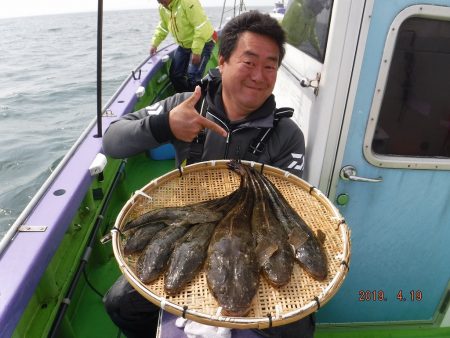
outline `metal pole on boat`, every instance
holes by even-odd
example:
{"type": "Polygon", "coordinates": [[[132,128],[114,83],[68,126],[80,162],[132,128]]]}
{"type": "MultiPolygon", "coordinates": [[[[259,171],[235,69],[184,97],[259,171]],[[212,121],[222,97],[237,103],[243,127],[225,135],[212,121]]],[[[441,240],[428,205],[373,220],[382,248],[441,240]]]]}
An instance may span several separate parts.
{"type": "Polygon", "coordinates": [[[97,135],[94,137],[102,137],[102,104],[101,100],[102,92],[102,39],[103,17],[103,0],[98,0],[98,12],[97,35],[97,135]]]}
{"type": "Polygon", "coordinates": [[[223,3],[223,5],[221,17],[219,27],[219,29],[223,27],[222,26],[225,10],[226,0],[224,0],[223,3]]]}
{"type": "Polygon", "coordinates": [[[245,5],[243,0],[241,0],[240,4],[239,13],[239,14],[243,13],[246,9],[245,5]]]}

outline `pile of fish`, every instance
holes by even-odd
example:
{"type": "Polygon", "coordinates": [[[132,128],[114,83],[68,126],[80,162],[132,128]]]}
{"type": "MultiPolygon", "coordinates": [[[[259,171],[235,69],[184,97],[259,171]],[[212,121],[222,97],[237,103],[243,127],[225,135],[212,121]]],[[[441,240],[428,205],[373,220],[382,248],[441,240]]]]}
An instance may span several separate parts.
{"type": "Polygon", "coordinates": [[[166,207],[152,210],[127,223],[121,231],[128,235],[123,250],[125,255],[140,253],[136,265],[137,276],[143,283],[147,284],[157,279],[164,273],[164,286],[167,293],[172,295],[177,293],[204,267],[210,291],[222,308],[222,314],[230,316],[244,316],[248,314],[253,299],[257,292],[261,273],[272,286],[281,287],[289,282],[295,262],[299,263],[305,271],[318,280],[324,280],[327,275],[327,261],[321,243],[325,236],[319,230],[317,236],[291,207],[277,188],[263,174],[251,167],[236,161],[231,161],[228,166],[241,176],[240,186],[228,196],[180,207],[166,207]]]}

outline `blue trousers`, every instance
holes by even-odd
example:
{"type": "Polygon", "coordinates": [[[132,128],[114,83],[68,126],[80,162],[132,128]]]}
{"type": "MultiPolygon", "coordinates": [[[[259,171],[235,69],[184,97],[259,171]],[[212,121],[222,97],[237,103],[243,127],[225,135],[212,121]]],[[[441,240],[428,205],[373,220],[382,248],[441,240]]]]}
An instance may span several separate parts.
{"type": "Polygon", "coordinates": [[[201,56],[201,61],[198,65],[194,65],[190,62],[192,50],[179,46],[176,50],[171,65],[169,73],[170,78],[176,92],[188,92],[193,91],[197,82],[201,80],[207,64],[210,58],[215,42],[211,41],[205,44],[201,56]]]}
{"type": "MultiPolygon", "coordinates": [[[[121,276],[110,289],[104,298],[104,304],[107,312],[111,319],[128,338],[146,338],[155,337],[156,334],[159,308],[138,293],[127,281],[124,276],[121,276]]],[[[315,322],[314,315],[311,315],[298,321],[285,325],[262,330],[251,330],[262,338],[312,338],[315,330],[315,322]]]]}

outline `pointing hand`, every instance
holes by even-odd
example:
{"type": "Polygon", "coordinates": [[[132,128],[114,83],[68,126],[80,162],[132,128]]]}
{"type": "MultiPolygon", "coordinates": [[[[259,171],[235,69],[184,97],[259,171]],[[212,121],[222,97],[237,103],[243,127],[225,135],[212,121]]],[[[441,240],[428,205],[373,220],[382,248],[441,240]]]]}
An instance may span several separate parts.
{"type": "Polygon", "coordinates": [[[172,133],[179,140],[189,142],[193,141],[200,131],[206,128],[211,130],[226,138],[227,132],[217,124],[200,115],[195,108],[196,105],[201,96],[201,90],[198,85],[191,96],[183,102],[174,108],[169,113],[169,123],[172,133]]]}

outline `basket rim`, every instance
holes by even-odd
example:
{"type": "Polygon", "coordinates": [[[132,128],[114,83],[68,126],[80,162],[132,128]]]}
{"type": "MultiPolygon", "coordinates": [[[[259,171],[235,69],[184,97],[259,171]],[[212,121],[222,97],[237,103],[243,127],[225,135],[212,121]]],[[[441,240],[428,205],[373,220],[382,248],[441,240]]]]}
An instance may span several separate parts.
{"type": "Polygon", "coordinates": [[[284,170],[265,164],[242,160],[242,163],[249,165],[272,175],[291,182],[307,191],[323,205],[336,220],[338,233],[342,241],[342,262],[334,276],[321,293],[304,306],[282,314],[269,314],[265,317],[231,317],[220,315],[220,307],[215,315],[206,314],[170,301],[164,297],[156,294],[140,281],[125,261],[120,246],[120,227],[131,211],[137,199],[152,198],[144,192],[150,189],[155,188],[184,174],[211,169],[219,169],[226,168],[230,160],[216,160],[200,162],[170,171],[159,177],[154,179],[137,191],[133,195],[124,205],[118,215],[111,231],[113,252],[121,271],[130,284],[144,297],[162,309],[179,316],[205,324],[233,328],[255,328],[262,329],[287,324],[298,320],[316,311],[330,300],[336,294],[346,277],[351,256],[351,250],[350,231],[344,219],[340,214],[338,210],[322,192],[302,179],[284,170]]]}

